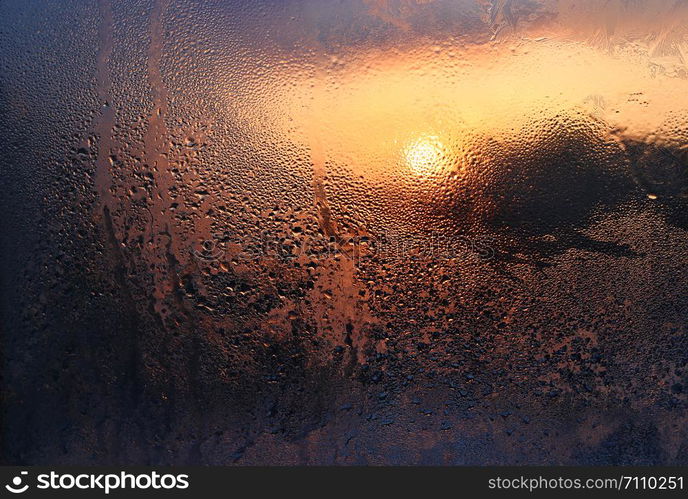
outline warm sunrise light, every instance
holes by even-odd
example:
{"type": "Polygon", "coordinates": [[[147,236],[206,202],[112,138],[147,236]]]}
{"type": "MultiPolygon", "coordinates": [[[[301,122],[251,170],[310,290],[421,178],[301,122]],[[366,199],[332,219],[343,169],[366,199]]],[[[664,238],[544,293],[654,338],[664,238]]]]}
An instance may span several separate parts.
{"type": "Polygon", "coordinates": [[[338,63],[324,71],[299,77],[279,99],[269,99],[270,107],[263,110],[271,127],[277,126],[289,133],[295,142],[319,153],[317,163],[329,164],[371,183],[385,182],[407,176],[427,176],[450,168],[459,160],[455,140],[464,135],[486,137],[497,140],[514,140],[531,121],[575,111],[591,116],[623,136],[643,137],[659,126],[676,104],[670,96],[681,94],[685,80],[654,77],[651,72],[637,70],[649,64],[647,57],[631,52],[614,54],[582,43],[566,42],[555,39],[524,39],[514,43],[467,47],[460,53],[451,50],[439,51],[424,46],[406,47],[391,51],[372,50],[349,54],[348,64],[338,63]]]}
{"type": "Polygon", "coordinates": [[[432,173],[440,167],[442,163],[446,161],[444,147],[438,138],[434,136],[427,136],[418,139],[407,146],[404,152],[404,157],[409,168],[415,173],[419,175],[427,175],[432,173]]]}

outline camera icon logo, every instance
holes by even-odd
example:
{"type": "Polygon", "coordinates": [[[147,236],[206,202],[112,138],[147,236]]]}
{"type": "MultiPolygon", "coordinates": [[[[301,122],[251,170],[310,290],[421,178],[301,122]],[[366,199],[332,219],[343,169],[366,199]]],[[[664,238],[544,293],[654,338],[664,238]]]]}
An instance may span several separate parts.
{"type": "Polygon", "coordinates": [[[20,474],[16,476],[12,479],[11,484],[6,484],[5,486],[8,491],[12,493],[17,493],[17,494],[25,492],[29,487],[28,483],[22,486],[23,476],[28,475],[28,471],[21,471],[20,474]]]}

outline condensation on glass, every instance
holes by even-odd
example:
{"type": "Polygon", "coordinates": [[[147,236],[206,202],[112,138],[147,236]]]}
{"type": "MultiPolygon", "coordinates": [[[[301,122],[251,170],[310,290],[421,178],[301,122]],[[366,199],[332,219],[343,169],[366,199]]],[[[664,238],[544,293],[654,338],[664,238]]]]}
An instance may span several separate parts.
{"type": "Polygon", "coordinates": [[[123,2],[5,2],[0,52],[3,170],[8,238],[2,245],[8,284],[24,291],[8,299],[9,383],[33,404],[59,404],[72,426],[54,445],[36,443],[57,425],[12,408],[9,421],[37,436],[10,441],[10,452],[38,462],[68,449],[76,461],[251,463],[685,463],[686,368],[688,137],[688,4],[670,1],[405,0],[205,2],[128,0],[123,2]],[[132,435],[115,446],[117,434],[132,435]]]}

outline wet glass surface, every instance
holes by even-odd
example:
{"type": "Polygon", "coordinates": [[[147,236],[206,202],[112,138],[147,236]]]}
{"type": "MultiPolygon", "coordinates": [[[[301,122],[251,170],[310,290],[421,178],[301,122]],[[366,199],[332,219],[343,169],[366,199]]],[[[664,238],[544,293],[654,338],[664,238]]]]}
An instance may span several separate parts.
{"type": "Polygon", "coordinates": [[[121,2],[5,2],[0,31],[0,95],[2,207],[3,454],[10,463],[265,464],[687,464],[686,405],[687,362],[688,30],[688,4],[668,1],[342,1],[206,2],[129,0],[121,2]]]}

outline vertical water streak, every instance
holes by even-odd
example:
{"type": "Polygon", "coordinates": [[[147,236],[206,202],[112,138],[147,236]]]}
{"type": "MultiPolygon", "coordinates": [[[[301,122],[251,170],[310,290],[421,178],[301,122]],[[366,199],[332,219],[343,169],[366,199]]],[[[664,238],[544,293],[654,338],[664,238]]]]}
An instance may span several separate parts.
{"type": "MultiPolygon", "coordinates": [[[[321,137],[322,131],[315,126],[315,121],[312,120],[307,123],[307,135],[310,148],[313,171],[313,180],[314,202],[320,225],[322,230],[327,237],[332,237],[337,238],[336,224],[332,217],[327,198],[325,186],[326,173],[326,153],[321,137]]],[[[315,70],[313,89],[313,97],[312,102],[314,107],[318,106],[322,100],[322,95],[325,91],[324,77],[321,73],[319,62],[315,70]]]]}
{"type": "Polygon", "coordinates": [[[165,117],[168,111],[168,93],[163,81],[160,66],[163,49],[163,15],[167,4],[165,0],[155,1],[150,20],[150,43],[148,51],[147,64],[148,79],[152,94],[152,100],[153,108],[148,121],[148,128],[144,138],[144,152],[143,157],[145,166],[149,169],[155,180],[156,191],[150,198],[151,221],[149,239],[164,231],[163,226],[169,226],[165,216],[171,203],[168,189],[173,186],[173,180],[169,174],[168,145],[168,132],[165,122],[165,117]]]}
{"type": "Polygon", "coordinates": [[[109,0],[100,0],[101,21],[99,31],[99,49],[97,57],[96,89],[101,112],[94,125],[94,132],[97,137],[98,145],[94,183],[103,208],[107,210],[111,203],[112,174],[110,170],[113,151],[114,147],[112,134],[115,117],[115,112],[111,100],[111,91],[112,83],[109,68],[109,63],[113,48],[113,22],[112,9],[109,0]]]}

